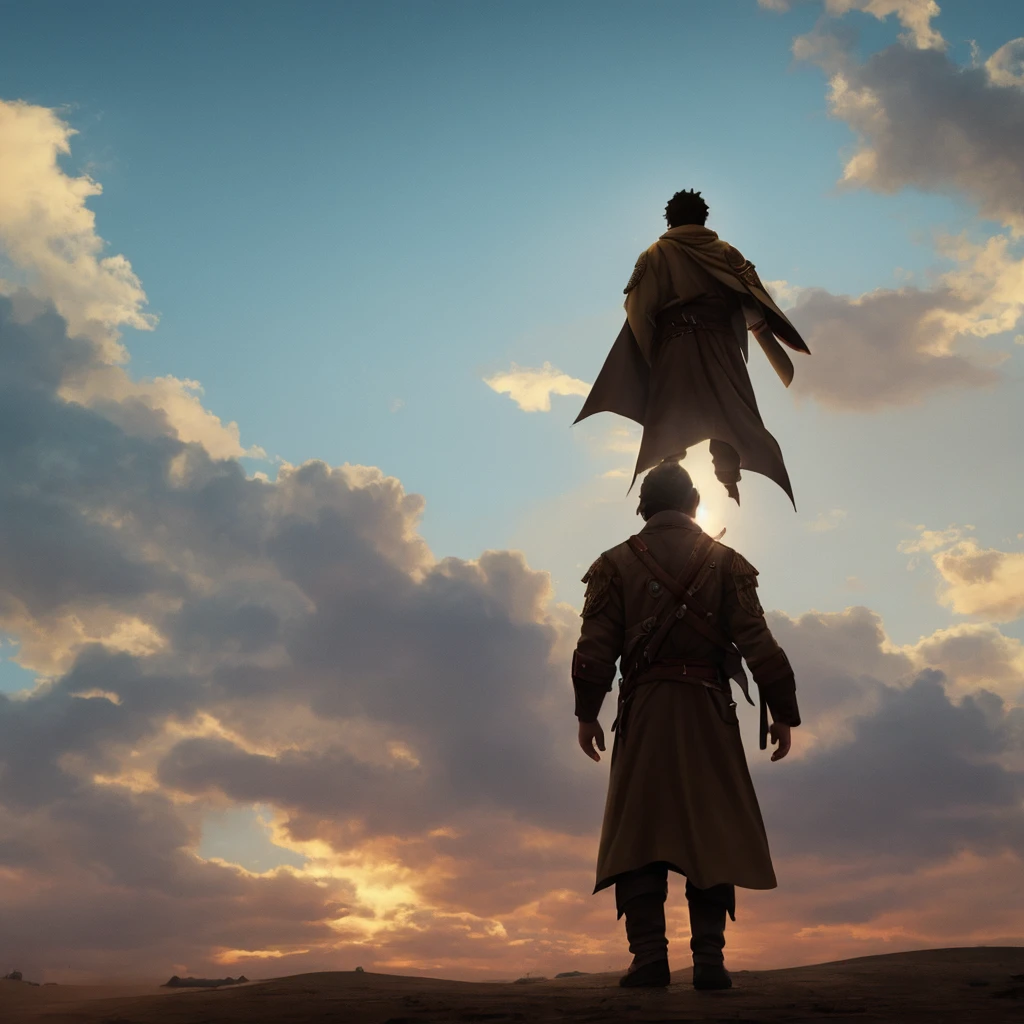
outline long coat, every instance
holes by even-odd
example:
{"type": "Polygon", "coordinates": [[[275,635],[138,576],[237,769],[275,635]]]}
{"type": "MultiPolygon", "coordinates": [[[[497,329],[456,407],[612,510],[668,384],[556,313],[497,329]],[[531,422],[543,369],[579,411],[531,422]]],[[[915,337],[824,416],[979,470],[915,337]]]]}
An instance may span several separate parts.
{"type": "MultiPolygon", "coordinates": [[[[595,892],[613,883],[620,874],[662,861],[703,889],[723,882],[758,890],[776,887],[767,837],[745,757],[735,707],[701,685],[668,679],[646,683],[635,690],[626,733],[616,732],[597,864],[595,892]]],[[[648,570],[627,543],[605,552],[590,569],[576,664],[583,665],[576,683],[578,713],[583,721],[597,716],[601,693],[611,684],[598,683],[589,666],[612,666],[651,630],[650,619],[660,600],[648,570]],[[580,711],[581,696],[592,707],[589,714],[580,711]]],[[[695,596],[746,659],[776,721],[799,725],[792,670],[767,625],[756,594],[756,569],[729,547],[716,542],[702,577],[695,579],[695,596]]],[[[672,577],[680,577],[701,532],[695,521],[681,512],[665,511],[653,515],[639,535],[653,557],[672,577]]],[[[655,663],[668,659],[716,662],[722,651],[683,622],[667,635],[655,663]]]]}
{"type": "Polygon", "coordinates": [[[575,422],[606,410],[632,419],[645,427],[633,477],[668,457],[682,457],[687,448],[711,439],[723,453],[721,479],[733,488],[738,477],[734,466],[770,477],[794,499],[779,444],[763,425],[746,366],[748,328],[787,387],[793,379],[793,364],[777,338],[796,351],[808,352],[805,342],[765,289],[753,265],[737,250],[705,227],[685,224],[668,230],[640,256],[625,290],[627,318],[575,422]],[[665,343],[655,326],[659,315],[676,306],[710,303],[723,311],[713,322],[665,343]]]}

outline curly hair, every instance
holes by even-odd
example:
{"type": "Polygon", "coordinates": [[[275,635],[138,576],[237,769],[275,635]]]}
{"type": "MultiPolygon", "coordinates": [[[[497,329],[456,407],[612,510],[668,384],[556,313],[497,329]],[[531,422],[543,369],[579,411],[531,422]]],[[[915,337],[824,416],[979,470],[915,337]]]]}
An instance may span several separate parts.
{"type": "Polygon", "coordinates": [[[665,209],[665,218],[670,228],[686,224],[704,225],[708,217],[709,209],[700,192],[691,190],[676,192],[669,201],[665,209]]]}

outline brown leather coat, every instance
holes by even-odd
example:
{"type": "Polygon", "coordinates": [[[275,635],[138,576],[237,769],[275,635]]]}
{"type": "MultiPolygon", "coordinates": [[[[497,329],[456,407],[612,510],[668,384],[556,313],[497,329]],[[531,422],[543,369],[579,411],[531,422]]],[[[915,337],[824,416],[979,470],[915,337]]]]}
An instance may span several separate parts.
{"type": "MultiPolygon", "coordinates": [[[[612,883],[618,875],[654,862],[666,862],[701,888],[726,883],[752,888],[775,888],[776,882],[761,815],[747,766],[734,703],[716,691],[714,666],[725,665],[724,651],[682,618],[664,636],[653,662],[644,669],[644,682],[632,691],[627,734],[616,733],[598,861],[596,891],[612,883]]],[[[582,721],[595,721],[614,677],[616,660],[628,669],[673,601],[632,547],[626,542],[601,555],[588,572],[581,634],[572,663],[577,715],[582,721]]],[[[749,666],[775,721],[800,725],[792,669],[767,626],[756,592],[756,570],[734,550],[719,542],[703,543],[703,567],[692,580],[692,597],[714,631],[732,641],[749,666]]],[[[639,536],[652,559],[675,580],[694,575],[690,558],[704,534],[690,516],[667,510],[651,517],[639,536]]]]}

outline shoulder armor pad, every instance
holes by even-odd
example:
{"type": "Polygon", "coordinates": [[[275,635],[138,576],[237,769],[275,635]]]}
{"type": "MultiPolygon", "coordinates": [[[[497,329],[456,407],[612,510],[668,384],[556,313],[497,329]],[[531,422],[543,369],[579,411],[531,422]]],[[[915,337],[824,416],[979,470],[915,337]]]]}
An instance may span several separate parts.
{"type": "Polygon", "coordinates": [[[630,278],[624,290],[624,294],[627,294],[636,287],[642,278],[646,268],[648,256],[647,250],[644,250],[640,255],[637,260],[630,278]]]}
{"type": "Polygon", "coordinates": [[[737,597],[741,606],[749,613],[756,616],[763,616],[764,612],[757,595],[757,582],[758,570],[742,556],[738,552],[734,552],[730,570],[735,578],[737,597]]]}
{"type": "Polygon", "coordinates": [[[587,584],[581,616],[585,618],[597,613],[602,609],[607,601],[609,589],[614,577],[614,566],[603,554],[594,561],[581,581],[587,584]]]}
{"type": "Polygon", "coordinates": [[[746,576],[755,577],[760,574],[757,569],[739,553],[734,551],[731,568],[732,573],[737,576],[746,576]]]}

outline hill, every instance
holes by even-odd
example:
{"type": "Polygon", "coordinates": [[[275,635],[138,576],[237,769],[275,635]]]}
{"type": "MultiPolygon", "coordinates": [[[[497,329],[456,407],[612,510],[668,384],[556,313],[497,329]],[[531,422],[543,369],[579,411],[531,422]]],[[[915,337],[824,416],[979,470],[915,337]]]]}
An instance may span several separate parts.
{"type": "Polygon", "coordinates": [[[779,970],[734,972],[734,989],[723,992],[697,992],[690,986],[690,969],[675,971],[670,989],[640,992],[617,988],[618,974],[595,974],[522,984],[461,982],[371,973],[331,972],[297,975],[214,990],[160,990],[155,982],[151,987],[56,986],[26,987],[16,982],[0,982],[0,1018],[9,1024],[43,1021],[49,1024],[306,1024],[328,1021],[350,1024],[442,1024],[480,1022],[499,1024],[638,1022],[726,1021],[749,1022],[922,1022],[1016,1022],[1024,1021],[1024,947],[966,947],[885,954],[779,970]]]}

